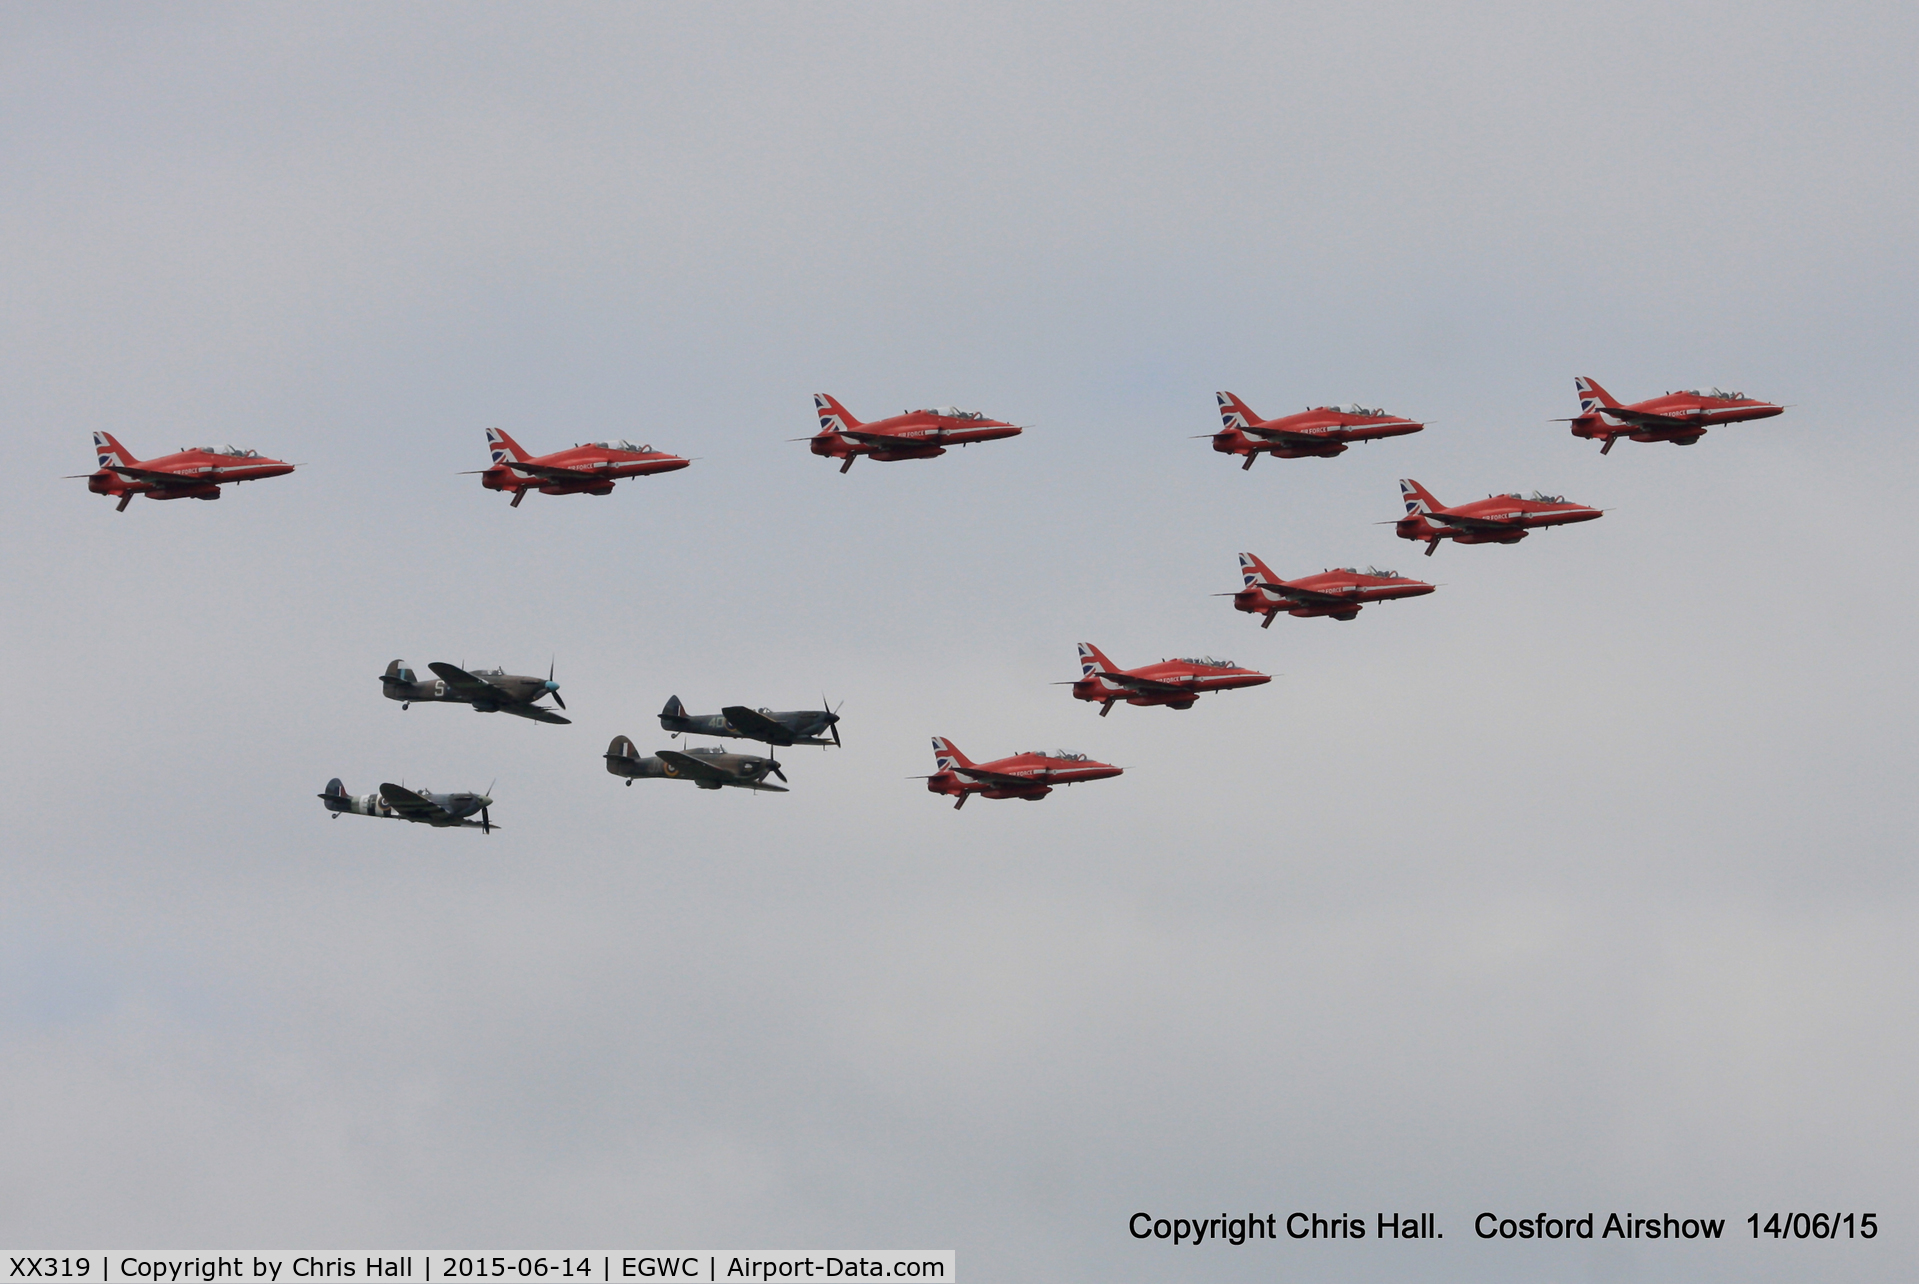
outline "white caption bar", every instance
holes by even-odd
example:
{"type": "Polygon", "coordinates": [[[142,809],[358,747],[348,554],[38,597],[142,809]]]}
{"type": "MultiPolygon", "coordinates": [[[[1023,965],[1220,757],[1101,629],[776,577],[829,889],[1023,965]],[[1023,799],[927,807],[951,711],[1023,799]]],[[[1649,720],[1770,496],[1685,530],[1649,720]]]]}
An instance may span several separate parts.
{"type": "Polygon", "coordinates": [[[666,1280],[711,1284],[739,1281],[826,1280],[914,1280],[947,1283],[956,1280],[956,1250],[601,1250],[484,1252],[432,1250],[346,1251],[0,1251],[6,1265],[0,1284],[29,1280],[84,1284],[285,1284],[297,1281],[353,1281],[357,1284],[432,1284],[486,1281],[598,1284],[666,1280]]]}

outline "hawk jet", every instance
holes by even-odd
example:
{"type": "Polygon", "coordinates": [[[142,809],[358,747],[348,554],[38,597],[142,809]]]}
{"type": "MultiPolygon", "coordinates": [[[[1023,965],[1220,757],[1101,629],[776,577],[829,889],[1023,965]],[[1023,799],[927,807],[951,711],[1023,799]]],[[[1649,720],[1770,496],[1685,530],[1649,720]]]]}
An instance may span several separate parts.
{"type": "Polygon", "coordinates": [[[550,664],[549,678],[505,674],[501,669],[468,671],[444,662],[434,662],[428,666],[438,679],[429,681],[418,680],[415,673],[397,659],[390,662],[381,678],[383,696],[401,702],[404,710],[414,702],[468,703],[477,712],[504,712],[542,722],[570,725],[570,720],[535,702],[550,693],[558,707],[565,708],[550,664]]]}
{"type": "Polygon", "coordinates": [[[217,500],[221,493],[220,486],[284,475],[295,470],[295,465],[261,456],[259,452],[232,446],[183,448],[176,453],[141,461],[107,432],[93,432],[98,467],[95,472],[67,479],[86,478],[90,492],[119,497],[116,512],[124,511],[136,493],[158,500],[185,498],[217,500]]]}
{"type": "Polygon", "coordinates": [[[1743,392],[1683,390],[1624,406],[1593,380],[1584,376],[1575,378],[1581,414],[1567,421],[1574,436],[1602,441],[1600,455],[1606,455],[1621,436],[1637,442],[1667,441],[1679,445],[1695,445],[1710,425],[1733,423],[1779,415],[1786,407],[1746,397],[1743,392]]]}
{"type": "Polygon", "coordinates": [[[1329,568],[1322,573],[1289,581],[1280,579],[1255,554],[1242,552],[1239,556],[1243,586],[1233,597],[1236,610],[1264,615],[1261,627],[1266,629],[1281,611],[1297,617],[1327,616],[1344,622],[1354,619],[1366,603],[1434,593],[1435,585],[1400,576],[1397,572],[1369,566],[1364,572],[1354,568],[1329,568]]]}
{"type": "Polygon", "coordinates": [[[358,796],[347,794],[340,778],[333,778],[318,796],[334,819],[347,814],[399,819],[439,827],[472,827],[490,835],[490,795],[470,792],[437,794],[416,792],[392,783],[383,783],[377,792],[358,796]],[[480,820],[469,819],[477,813],[480,820]]]}
{"type": "Polygon", "coordinates": [[[1531,529],[1594,520],[1605,515],[1602,510],[1536,491],[1528,498],[1517,493],[1497,494],[1451,508],[1444,506],[1414,479],[1401,479],[1400,484],[1406,514],[1395,523],[1398,538],[1426,542],[1425,555],[1431,556],[1444,538],[1459,544],[1495,543],[1514,544],[1525,538],[1531,529]]]}
{"type": "Polygon", "coordinates": [[[504,430],[492,428],[486,430],[491,466],[478,472],[485,488],[514,494],[509,507],[517,507],[530,489],[553,496],[584,493],[603,496],[611,493],[616,480],[687,468],[692,461],[622,439],[591,442],[539,456],[530,455],[504,430]]]}
{"type": "Polygon", "coordinates": [[[728,787],[771,792],[789,792],[785,787],[764,783],[769,773],[787,781],[779,762],[769,758],[731,753],[718,748],[698,747],[684,751],[662,750],[651,756],[641,757],[629,737],[618,736],[613,739],[605,755],[607,772],[624,778],[629,787],[635,778],[660,778],[690,780],[701,790],[715,790],[728,787]]]}
{"type": "Polygon", "coordinates": [[[1271,676],[1210,657],[1177,658],[1121,671],[1094,645],[1080,642],[1078,649],[1082,678],[1070,684],[1075,699],[1101,702],[1100,716],[1105,717],[1118,701],[1141,706],[1163,705],[1180,710],[1190,708],[1202,693],[1260,685],[1271,681],[1271,676]]]}
{"type": "Polygon", "coordinates": [[[1124,768],[1092,760],[1085,754],[1065,750],[1029,751],[983,764],[974,764],[945,737],[932,737],[937,772],[926,778],[928,791],[956,797],[955,810],[961,809],[969,796],[978,792],[990,799],[1020,798],[1032,802],[1049,796],[1052,787],[1108,778],[1123,774],[1124,768]]]}
{"type": "Polygon", "coordinates": [[[1250,468],[1262,452],[1279,458],[1334,457],[1346,451],[1350,442],[1367,441],[1419,432],[1427,425],[1355,403],[1345,406],[1321,406],[1271,420],[1262,419],[1234,393],[1222,391],[1215,394],[1222,427],[1210,436],[1217,452],[1244,456],[1243,470],[1250,468]]]}
{"type": "Polygon", "coordinates": [[[988,418],[982,412],[962,410],[954,406],[903,411],[900,415],[869,423],[859,421],[829,394],[814,394],[819,431],[807,440],[813,454],[843,459],[840,471],[843,475],[861,454],[881,461],[933,458],[944,454],[946,445],[965,445],[1018,435],[1023,431],[1021,426],[988,418]]]}
{"type": "Polygon", "coordinates": [[[841,746],[837,712],[828,710],[778,712],[763,708],[755,710],[744,706],[726,706],[716,715],[689,715],[676,694],[670,698],[660,714],[661,727],[673,736],[692,734],[747,739],[773,745],[841,746]]]}

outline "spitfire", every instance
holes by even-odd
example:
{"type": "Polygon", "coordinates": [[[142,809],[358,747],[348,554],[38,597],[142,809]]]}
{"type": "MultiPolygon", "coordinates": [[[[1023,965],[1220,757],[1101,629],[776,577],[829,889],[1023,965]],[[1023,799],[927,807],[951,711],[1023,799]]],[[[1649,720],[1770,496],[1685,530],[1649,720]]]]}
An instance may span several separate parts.
{"type": "Polygon", "coordinates": [[[1430,557],[1444,538],[1460,544],[1495,543],[1512,544],[1524,539],[1531,529],[1594,520],[1604,515],[1602,510],[1566,501],[1564,497],[1535,492],[1529,497],[1515,493],[1494,495],[1453,508],[1443,506],[1415,480],[1401,479],[1400,485],[1407,515],[1395,522],[1398,538],[1426,541],[1425,554],[1430,557]]]}
{"type": "Polygon", "coordinates": [[[928,791],[957,798],[953,809],[961,809],[969,796],[978,793],[992,799],[1019,798],[1034,802],[1049,795],[1053,787],[1123,775],[1123,768],[1090,759],[1087,755],[1066,750],[1030,751],[982,764],[975,764],[944,737],[931,738],[936,761],[936,772],[927,778],[928,791]]]}
{"type": "Polygon", "coordinates": [[[542,722],[567,725],[572,721],[535,702],[550,694],[559,708],[566,708],[550,665],[549,678],[505,674],[501,669],[468,671],[444,662],[432,662],[428,667],[438,677],[432,681],[422,681],[398,659],[391,661],[381,678],[383,696],[401,702],[404,710],[414,702],[468,703],[476,712],[502,712],[542,722]]]}
{"type": "Polygon", "coordinates": [[[1592,379],[1578,376],[1575,380],[1581,414],[1567,421],[1574,436],[1602,441],[1601,454],[1606,455],[1621,436],[1637,442],[1667,441],[1677,445],[1695,445],[1710,425],[1734,423],[1780,415],[1786,407],[1746,397],[1743,392],[1683,390],[1630,405],[1622,405],[1592,379]]]}
{"type": "Polygon", "coordinates": [[[1326,616],[1346,622],[1355,618],[1365,603],[1432,594],[1436,586],[1369,566],[1363,573],[1355,568],[1331,568],[1320,574],[1289,581],[1279,579],[1254,553],[1239,553],[1243,588],[1233,596],[1235,610],[1264,615],[1261,627],[1266,629],[1281,612],[1302,618],[1326,616]]]}
{"type": "Polygon", "coordinates": [[[552,495],[582,494],[610,495],[616,480],[678,470],[687,467],[693,461],[620,439],[591,442],[542,456],[530,456],[510,435],[497,427],[485,430],[492,464],[479,472],[483,488],[514,492],[510,507],[517,507],[529,489],[552,495]]]}
{"type": "Polygon", "coordinates": [[[336,821],[343,813],[397,819],[439,827],[472,827],[489,834],[494,827],[490,821],[490,795],[470,792],[438,794],[414,791],[393,783],[383,783],[376,793],[356,796],[347,794],[340,779],[335,777],[318,796],[336,821]],[[480,820],[469,819],[476,814],[480,820]]]}
{"type": "Polygon", "coordinates": [[[636,779],[651,778],[690,780],[702,790],[714,790],[730,787],[769,792],[789,792],[785,787],[765,783],[765,777],[771,773],[786,781],[780,763],[770,758],[730,753],[717,748],[698,747],[682,752],[663,749],[652,756],[641,757],[629,737],[615,736],[604,755],[608,772],[625,778],[628,786],[636,779]]]}
{"type": "Polygon", "coordinates": [[[1100,716],[1104,718],[1118,701],[1141,706],[1163,705],[1176,709],[1189,709],[1202,693],[1266,684],[1271,676],[1210,657],[1177,658],[1129,670],[1119,670],[1096,646],[1081,642],[1078,647],[1082,678],[1071,684],[1074,698],[1101,703],[1100,716]]]}
{"type": "Polygon", "coordinates": [[[1277,419],[1263,420],[1235,395],[1224,391],[1215,393],[1222,426],[1218,432],[1210,434],[1215,451],[1245,456],[1242,470],[1249,469],[1262,452],[1282,458],[1334,457],[1344,452],[1350,443],[1421,432],[1425,424],[1359,405],[1317,407],[1277,419]]]}
{"type": "Polygon", "coordinates": [[[157,500],[188,498],[215,500],[221,496],[221,486],[285,475],[297,466],[262,456],[256,451],[232,446],[183,448],[176,453],[140,461],[109,433],[95,431],[93,437],[98,467],[92,474],[76,475],[89,481],[89,492],[119,497],[115,512],[124,511],[133,496],[140,493],[157,500]]]}
{"type": "Polygon", "coordinates": [[[1020,426],[987,418],[984,414],[952,407],[914,410],[865,425],[828,394],[814,394],[820,432],[807,439],[813,454],[842,459],[841,474],[847,472],[856,458],[865,454],[881,461],[933,458],[944,454],[946,445],[964,445],[1018,435],[1024,430],[1020,426]]]}
{"type": "Polygon", "coordinates": [[[754,709],[743,706],[727,706],[715,715],[688,715],[676,694],[670,698],[660,715],[661,727],[672,735],[691,734],[747,739],[773,745],[840,746],[839,714],[832,710],[778,712],[764,708],[754,709]]]}

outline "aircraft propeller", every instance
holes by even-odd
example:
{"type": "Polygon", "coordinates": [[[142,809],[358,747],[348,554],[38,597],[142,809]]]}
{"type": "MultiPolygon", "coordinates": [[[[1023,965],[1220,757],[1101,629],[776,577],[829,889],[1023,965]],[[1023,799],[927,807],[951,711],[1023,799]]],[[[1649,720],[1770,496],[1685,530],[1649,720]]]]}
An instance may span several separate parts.
{"type": "Polygon", "coordinates": [[[555,664],[554,659],[550,657],[549,676],[544,688],[546,692],[552,695],[557,706],[562,709],[566,708],[563,698],[558,693],[558,685],[554,680],[554,674],[555,664]]]}
{"type": "MultiPolygon", "coordinates": [[[[843,747],[837,725],[838,721],[838,706],[828,706],[826,697],[822,692],[821,706],[827,713],[828,728],[831,733],[835,747],[843,747]]],[[[843,707],[844,700],[840,703],[843,707]]]]}
{"type": "Polygon", "coordinates": [[[778,776],[783,782],[791,784],[781,769],[781,765],[776,761],[769,760],[768,764],[768,768],[771,773],[778,776]]]}

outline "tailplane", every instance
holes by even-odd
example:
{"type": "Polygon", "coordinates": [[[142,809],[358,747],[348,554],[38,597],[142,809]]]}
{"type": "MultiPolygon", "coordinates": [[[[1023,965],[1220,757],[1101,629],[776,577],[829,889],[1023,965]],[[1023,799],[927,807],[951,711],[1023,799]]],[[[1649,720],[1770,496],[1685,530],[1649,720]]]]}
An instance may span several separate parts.
{"type": "Polygon", "coordinates": [[[632,741],[624,735],[620,735],[613,738],[604,756],[608,759],[634,759],[639,756],[632,741]]]}

